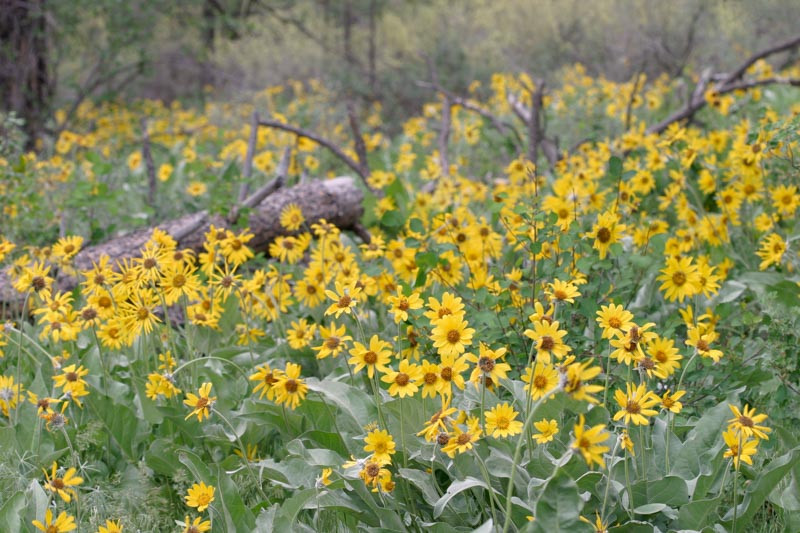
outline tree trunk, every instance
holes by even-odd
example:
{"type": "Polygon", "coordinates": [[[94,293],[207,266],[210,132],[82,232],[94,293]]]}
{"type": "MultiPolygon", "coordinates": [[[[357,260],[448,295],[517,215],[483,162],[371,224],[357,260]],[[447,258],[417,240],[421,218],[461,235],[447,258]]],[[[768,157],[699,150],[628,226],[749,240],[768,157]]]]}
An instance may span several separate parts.
{"type": "Polygon", "coordinates": [[[27,135],[27,149],[34,149],[44,127],[44,122],[50,110],[54,81],[51,76],[48,53],[48,26],[46,20],[46,0],[0,0],[0,82],[0,99],[5,112],[15,111],[25,121],[24,130],[27,135]]]}

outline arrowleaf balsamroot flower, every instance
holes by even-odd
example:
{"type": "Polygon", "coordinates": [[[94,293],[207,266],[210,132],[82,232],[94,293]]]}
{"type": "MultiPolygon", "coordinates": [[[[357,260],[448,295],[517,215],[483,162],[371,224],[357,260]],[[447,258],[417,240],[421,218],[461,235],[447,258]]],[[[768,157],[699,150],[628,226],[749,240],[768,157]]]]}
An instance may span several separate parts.
{"type": "Polygon", "coordinates": [[[419,389],[417,382],[421,380],[422,376],[422,370],[416,364],[410,363],[407,359],[403,359],[400,363],[397,371],[389,369],[381,379],[381,381],[391,384],[388,391],[391,396],[398,396],[402,398],[406,396],[413,396],[419,389]]]}
{"type": "Polygon", "coordinates": [[[721,350],[711,348],[710,344],[717,339],[717,332],[711,331],[702,334],[699,327],[690,327],[687,333],[689,338],[685,342],[686,345],[695,347],[697,353],[703,357],[710,358],[716,363],[722,358],[723,354],[721,350]]]}
{"type": "Polygon", "coordinates": [[[611,304],[601,306],[601,310],[596,312],[597,316],[596,321],[603,329],[602,338],[609,339],[613,337],[617,332],[621,333],[628,330],[634,324],[633,320],[634,316],[631,312],[626,310],[620,305],[611,304]]]}
{"type": "Polygon", "coordinates": [[[336,291],[326,290],[325,292],[326,296],[334,301],[325,312],[325,316],[333,314],[337,318],[343,313],[351,314],[352,310],[358,302],[361,291],[361,289],[354,284],[344,285],[338,282],[335,283],[336,291]]]}
{"type": "Polygon", "coordinates": [[[463,453],[473,448],[473,444],[480,438],[482,431],[480,427],[480,423],[477,417],[471,417],[466,422],[466,429],[462,430],[459,424],[454,425],[454,432],[450,437],[446,445],[442,446],[442,451],[452,458],[458,453],[463,453]]]}
{"type": "Polygon", "coordinates": [[[193,484],[188,490],[185,500],[186,505],[196,508],[198,512],[203,512],[214,500],[215,486],[207,485],[201,481],[198,485],[198,483],[193,484]]]}
{"type": "Polygon", "coordinates": [[[601,260],[605,258],[611,245],[619,241],[621,233],[625,230],[626,226],[619,222],[619,216],[615,213],[609,211],[598,216],[598,220],[588,236],[594,236],[593,248],[597,249],[601,260]]]}
{"type": "Polygon", "coordinates": [[[298,231],[305,221],[301,208],[297,204],[291,203],[283,208],[280,215],[280,223],[282,227],[289,231],[298,231]]]}
{"type": "Polygon", "coordinates": [[[287,362],[285,371],[278,376],[277,380],[273,386],[275,390],[275,402],[280,405],[284,405],[294,410],[306,396],[308,388],[303,379],[300,378],[301,365],[289,362],[287,362]]]}
{"type": "Polygon", "coordinates": [[[468,323],[459,316],[451,314],[445,316],[437,323],[432,332],[431,337],[440,356],[453,355],[457,355],[463,353],[468,345],[472,344],[472,338],[475,330],[468,327],[468,323]]]}
{"type": "Polygon", "coordinates": [[[390,372],[389,364],[392,352],[391,349],[391,344],[380,339],[377,335],[373,335],[367,347],[358,342],[354,342],[354,346],[350,351],[351,357],[348,361],[349,365],[354,365],[353,373],[357,373],[366,366],[368,375],[372,379],[376,368],[381,372],[390,372]]]}
{"type": "Polygon", "coordinates": [[[53,519],[53,511],[48,508],[45,512],[45,521],[43,524],[40,520],[35,520],[31,523],[39,530],[46,533],[66,533],[77,529],[74,517],[63,511],[58,516],[54,522],[53,519]]]}
{"type": "Polygon", "coordinates": [[[559,330],[559,321],[542,321],[533,323],[533,329],[526,329],[523,334],[534,341],[537,349],[537,361],[547,364],[551,364],[553,355],[560,360],[570,351],[570,347],[563,343],[563,337],[567,334],[566,330],[559,330]]]}
{"type": "Polygon", "coordinates": [[[724,454],[725,459],[729,457],[733,459],[734,467],[738,470],[740,461],[744,462],[752,466],[752,460],[751,456],[756,454],[759,441],[756,437],[752,439],[739,434],[734,428],[730,428],[723,432],[723,438],[728,448],[724,454]]]}
{"type": "Polygon", "coordinates": [[[54,494],[60,496],[63,501],[69,503],[73,497],[77,497],[77,493],[73,487],[75,487],[83,483],[83,478],[76,475],[76,468],[72,467],[67,470],[61,478],[57,476],[58,467],[56,462],[53,462],[50,475],[45,470],[45,475],[47,480],[44,486],[54,494]]]}
{"type": "Polygon", "coordinates": [[[187,393],[186,398],[183,403],[192,408],[192,411],[184,418],[187,419],[194,415],[198,416],[198,422],[202,422],[204,417],[209,418],[210,414],[210,410],[217,398],[216,396],[212,397],[210,395],[210,391],[213,384],[209,382],[204,382],[201,386],[198,392],[198,396],[192,393],[187,393]]]}
{"type": "Polygon", "coordinates": [[[569,363],[563,371],[562,382],[564,391],[577,400],[584,400],[596,404],[600,402],[592,395],[604,389],[603,385],[588,385],[586,382],[598,376],[603,370],[598,366],[592,366],[592,361],[588,360],[583,363],[569,363]]]}
{"type": "Polygon", "coordinates": [[[562,281],[555,278],[553,283],[548,284],[549,289],[546,292],[554,301],[574,303],[574,298],[581,296],[581,294],[573,283],[569,281],[562,281]]]}
{"type": "Polygon", "coordinates": [[[645,383],[642,383],[635,387],[632,383],[628,382],[626,386],[627,393],[623,393],[621,389],[617,389],[614,394],[615,399],[621,408],[614,416],[613,420],[617,421],[623,418],[626,425],[632,422],[637,425],[647,425],[649,422],[647,417],[658,415],[658,411],[651,408],[661,402],[660,398],[651,391],[647,391],[645,383]]]}
{"type": "Polygon", "coordinates": [[[211,530],[211,520],[203,520],[202,516],[195,517],[193,521],[190,521],[190,517],[186,516],[184,520],[183,529],[182,533],[205,533],[211,530]]]}
{"type": "Polygon", "coordinates": [[[578,422],[574,428],[574,441],[571,447],[581,453],[589,467],[596,462],[602,469],[604,466],[603,454],[611,449],[607,446],[603,445],[608,439],[610,435],[606,429],[605,424],[600,424],[585,430],[585,420],[584,415],[580,415],[578,422]]]}
{"type": "Polygon", "coordinates": [[[372,460],[378,462],[381,466],[391,463],[391,456],[396,453],[396,446],[392,437],[387,430],[377,430],[368,433],[364,440],[366,444],[364,451],[372,453],[372,460]]]}
{"type": "Polygon", "coordinates": [[[533,400],[537,400],[555,390],[559,383],[559,374],[555,367],[549,364],[538,362],[534,363],[532,371],[530,366],[526,369],[525,373],[521,378],[525,384],[524,389],[530,393],[533,400]]]}
{"type": "Polygon", "coordinates": [[[337,328],[336,324],[332,322],[329,327],[320,326],[320,332],[323,342],[320,346],[313,347],[313,350],[317,352],[316,358],[321,359],[329,356],[336,357],[346,348],[346,342],[352,340],[352,336],[346,335],[346,327],[343,325],[337,328]]]}
{"type": "Polygon", "coordinates": [[[423,306],[423,302],[417,292],[412,292],[409,296],[405,296],[403,293],[402,287],[398,287],[396,295],[388,297],[388,302],[391,306],[390,310],[393,315],[395,323],[399,323],[408,320],[409,316],[408,311],[419,309],[423,306]]]}
{"type": "Polygon", "coordinates": [[[692,297],[700,291],[700,275],[696,264],[692,264],[692,257],[668,257],[665,268],[661,270],[662,275],[656,279],[663,282],[659,289],[665,292],[664,297],[670,302],[674,301],[683,302],[684,299],[692,297]]]}
{"type": "Polygon", "coordinates": [[[518,413],[507,402],[496,406],[484,413],[485,419],[485,424],[487,433],[496,438],[502,438],[519,434],[522,430],[523,426],[523,421],[516,420],[518,413]]]}
{"type": "Polygon", "coordinates": [[[735,417],[728,421],[729,427],[746,438],[754,437],[758,439],[769,440],[767,433],[771,432],[771,428],[759,424],[768,418],[766,414],[756,414],[755,408],[751,408],[746,404],[741,412],[737,406],[730,404],[728,405],[735,417]]]}
{"type": "Polygon", "coordinates": [[[544,419],[539,421],[534,422],[534,426],[539,433],[532,435],[538,444],[544,444],[553,440],[559,430],[557,421],[554,419],[548,420],[544,419]]]}

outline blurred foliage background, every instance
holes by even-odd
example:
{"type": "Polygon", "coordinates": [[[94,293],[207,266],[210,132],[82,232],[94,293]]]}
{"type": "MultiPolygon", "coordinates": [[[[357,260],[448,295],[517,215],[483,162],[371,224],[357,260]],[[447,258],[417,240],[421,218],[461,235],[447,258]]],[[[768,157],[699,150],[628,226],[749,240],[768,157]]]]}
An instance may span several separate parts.
{"type": "Polygon", "coordinates": [[[744,55],[789,35],[800,18],[800,4],[795,0],[670,0],[456,0],[149,0],[73,0],[6,0],[0,8],[0,98],[3,108],[23,118],[30,148],[36,138],[52,137],[67,126],[77,106],[86,99],[146,97],[170,101],[176,99],[201,101],[211,92],[234,101],[239,94],[292,80],[319,79],[359,104],[381,102],[389,129],[431,97],[430,90],[419,87],[416,81],[431,79],[427,61],[433,62],[443,87],[462,93],[473,80],[488,82],[492,73],[525,71],[543,79],[555,79],[560,68],[579,62],[592,74],[622,81],[637,74],[682,76],[713,64],[718,69],[732,66],[744,55]],[[63,110],[53,122],[54,110],[63,110]]]}

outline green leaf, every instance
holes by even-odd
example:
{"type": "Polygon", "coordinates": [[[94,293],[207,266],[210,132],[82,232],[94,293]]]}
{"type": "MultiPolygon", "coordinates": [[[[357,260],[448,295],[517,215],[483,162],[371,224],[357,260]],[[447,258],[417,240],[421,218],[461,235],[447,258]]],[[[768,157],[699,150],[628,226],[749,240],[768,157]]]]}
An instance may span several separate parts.
{"type": "Polygon", "coordinates": [[[411,469],[401,468],[399,471],[400,477],[408,481],[419,489],[424,497],[424,501],[430,505],[434,505],[439,498],[438,494],[435,487],[432,475],[416,469],[411,469]]]}
{"type": "Polygon", "coordinates": [[[399,211],[395,210],[385,212],[381,219],[381,224],[389,228],[399,228],[403,226],[405,222],[405,218],[399,211]]]}
{"type": "Polygon", "coordinates": [[[607,532],[612,533],[653,533],[654,529],[653,525],[646,522],[636,521],[631,521],[621,525],[609,528],[607,532]]]}
{"type": "Polygon", "coordinates": [[[649,503],[634,508],[634,514],[648,515],[657,513],[663,510],[669,506],[662,503],[649,503]]]}
{"type": "Polygon", "coordinates": [[[18,491],[13,495],[0,507],[0,525],[4,531],[19,531],[21,524],[20,512],[24,509],[26,500],[24,491],[18,491]]]}
{"type": "Polygon", "coordinates": [[[448,488],[445,494],[435,502],[433,514],[434,518],[436,518],[440,516],[451,499],[458,494],[473,487],[486,487],[484,482],[475,478],[467,477],[465,479],[453,482],[448,488]]]}
{"type": "Polygon", "coordinates": [[[686,480],[689,490],[689,494],[693,495],[698,478],[702,475],[711,475],[713,471],[710,459],[714,458],[722,449],[724,445],[721,435],[722,429],[731,415],[728,405],[728,401],[724,401],[706,412],[697,422],[686,438],[683,446],[676,458],[670,473],[686,480]]]}
{"type": "Polygon", "coordinates": [[[545,533],[592,531],[592,526],[580,520],[580,513],[583,507],[584,503],[579,494],[576,482],[560,469],[554,477],[547,482],[536,504],[535,519],[533,523],[533,531],[545,533]]]}
{"type": "Polygon", "coordinates": [[[217,488],[217,492],[219,499],[219,505],[225,517],[225,521],[228,526],[230,531],[251,531],[255,523],[255,519],[251,511],[244,504],[236,485],[230,477],[223,469],[221,465],[217,465],[217,478],[219,485],[217,488]]]}
{"type": "MultiPolygon", "coordinates": [[[[800,446],[773,460],[760,471],[752,482],[748,485],[741,503],[738,505],[737,530],[741,527],[746,526],[763,505],[772,490],[785,478],[800,459],[800,446]]],[[[723,524],[727,527],[732,527],[733,507],[723,517],[723,524]]]]}
{"type": "Polygon", "coordinates": [[[377,419],[375,404],[362,390],[341,382],[326,380],[321,381],[314,378],[309,378],[306,383],[311,391],[317,392],[324,396],[328,402],[335,404],[342,412],[348,414],[355,425],[358,431],[377,419]]]}
{"type": "Polygon", "coordinates": [[[676,528],[690,530],[699,530],[710,523],[715,522],[715,520],[709,520],[710,515],[720,506],[721,497],[716,497],[709,499],[695,500],[685,505],[680,508],[678,520],[676,524],[676,528]]]}
{"type": "Polygon", "coordinates": [[[136,462],[141,458],[138,449],[138,445],[148,430],[145,422],[141,421],[129,407],[113,402],[103,395],[92,395],[85,401],[89,408],[101,422],[122,451],[131,462],[136,462]]]}
{"type": "Polygon", "coordinates": [[[632,490],[634,504],[663,504],[667,506],[678,507],[688,502],[689,498],[687,484],[682,478],[674,476],[668,476],[664,478],[656,480],[644,480],[633,485],[632,490]]]}
{"type": "Polygon", "coordinates": [[[613,156],[609,159],[608,168],[608,174],[609,178],[613,180],[617,180],[621,177],[623,168],[622,161],[619,157],[613,156]]]}

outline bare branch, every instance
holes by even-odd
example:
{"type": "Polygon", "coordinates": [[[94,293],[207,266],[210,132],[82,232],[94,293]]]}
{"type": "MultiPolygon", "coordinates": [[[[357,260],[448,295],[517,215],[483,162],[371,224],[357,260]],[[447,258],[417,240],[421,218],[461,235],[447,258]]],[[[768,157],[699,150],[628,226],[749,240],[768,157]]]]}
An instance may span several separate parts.
{"type": "Polygon", "coordinates": [[[267,120],[261,119],[258,124],[261,126],[273,128],[292,133],[298,136],[307,138],[326,148],[349,167],[357,173],[369,191],[378,196],[379,192],[376,191],[369,185],[368,180],[370,173],[368,168],[361,165],[346,154],[337,146],[333,142],[310,131],[294,126],[273,120],[267,120]]]}
{"type": "Polygon", "coordinates": [[[800,35],[765,49],[750,57],[736,69],[728,75],[712,74],[708,71],[704,72],[684,109],[677,111],[658,123],[651,126],[645,131],[649,134],[658,134],[667,129],[671,124],[690,118],[707,104],[704,95],[708,83],[713,80],[718,80],[715,88],[718,95],[723,95],[734,91],[747,89],[759,86],[777,84],[800,86],[800,80],[791,78],[774,77],[758,80],[743,81],[736,83],[746,72],[749,67],[759,60],[774,54],[794,49],[800,46],[800,35]]]}
{"type": "Polygon", "coordinates": [[[348,119],[354,139],[354,145],[359,164],[365,169],[368,169],[367,149],[365,145],[356,113],[352,101],[347,101],[347,107],[348,119]]]}
{"type": "Polygon", "coordinates": [[[519,150],[523,143],[521,136],[512,123],[501,119],[496,115],[485,109],[473,101],[456,94],[442,87],[431,82],[417,81],[416,85],[422,88],[428,88],[442,93],[450,99],[452,105],[456,105],[475,113],[487,119],[496,130],[502,135],[507,135],[509,131],[514,135],[515,146],[519,150]]]}
{"type": "Polygon", "coordinates": [[[276,173],[276,177],[273,181],[259,189],[242,202],[242,206],[248,208],[252,208],[259,204],[268,196],[277,190],[285,184],[287,174],[291,159],[291,148],[287,147],[284,151],[276,173]]]}
{"type": "Polygon", "coordinates": [[[800,46],[800,34],[787,40],[765,49],[755,54],[750,57],[736,69],[725,78],[722,83],[723,87],[730,84],[743,76],[749,67],[759,60],[774,54],[793,49],[800,46]]]}

